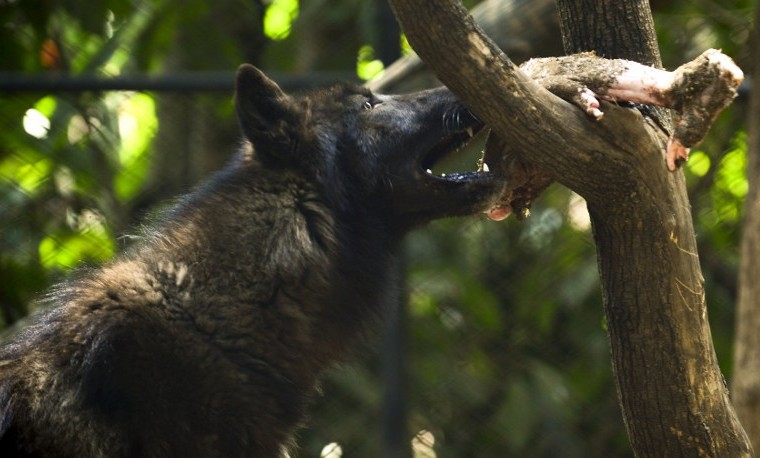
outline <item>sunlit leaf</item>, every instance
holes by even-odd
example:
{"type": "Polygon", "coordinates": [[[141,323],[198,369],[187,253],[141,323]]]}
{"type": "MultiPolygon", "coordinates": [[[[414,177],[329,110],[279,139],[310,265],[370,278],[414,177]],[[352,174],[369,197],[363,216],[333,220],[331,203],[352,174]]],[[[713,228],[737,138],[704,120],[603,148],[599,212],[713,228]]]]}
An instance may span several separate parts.
{"type": "Polygon", "coordinates": [[[686,164],[689,171],[694,175],[700,177],[706,175],[710,168],[711,164],[709,156],[702,151],[691,151],[688,162],[686,164]]]}
{"type": "Polygon", "coordinates": [[[22,149],[16,154],[8,157],[0,161],[0,179],[13,183],[27,194],[35,194],[41,184],[48,180],[53,169],[53,163],[48,159],[31,150],[22,149]]]}
{"type": "Polygon", "coordinates": [[[114,242],[108,230],[101,224],[92,224],[83,230],[74,233],[50,235],[42,239],[38,247],[40,262],[46,269],[54,269],[67,270],[77,266],[80,262],[89,260],[96,261],[102,261],[109,258],[114,252],[114,242]]]}
{"type": "Polygon", "coordinates": [[[298,0],[273,0],[266,11],[263,20],[263,27],[265,35],[271,39],[277,41],[287,38],[290,34],[292,22],[297,18],[299,9],[299,4],[298,0]]]}
{"type": "Polygon", "coordinates": [[[366,45],[360,48],[357,59],[357,75],[363,80],[367,81],[380,75],[384,70],[384,65],[380,60],[375,58],[375,52],[372,46],[366,45]]]}
{"type": "Polygon", "coordinates": [[[134,96],[124,101],[119,108],[118,123],[121,142],[118,154],[120,166],[114,181],[114,189],[118,198],[123,201],[128,200],[136,195],[143,183],[148,170],[150,146],[158,128],[158,123],[154,99],[146,94],[135,94],[134,96]]]}
{"type": "Polygon", "coordinates": [[[746,164],[747,142],[746,132],[739,132],[732,141],[733,148],[727,152],[718,165],[714,186],[711,192],[715,212],[720,221],[727,222],[735,222],[739,220],[743,207],[743,202],[748,190],[748,184],[746,176],[746,164]]]}
{"type": "Polygon", "coordinates": [[[38,101],[34,106],[35,109],[43,115],[49,119],[54,113],[58,103],[56,98],[51,96],[45,96],[38,101]]]}
{"type": "Polygon", "coordinates": [[[718,179],[716,184],[738,198],[744,198],[748,190],[748,184],[746,178],[746,135],[740,135],[735,142],[735,148],[725,155],[720,164],[720,170],[718,174],[718,179]]]}
{"type": "Polygon", "coordinates": [[[413,49],[409,43],[407,38],[405,34],[401,34],[400,39],[401,54],[404,56],[415,53],[413,49]]]}
{"type": "Polygon", "coordinates": [[[22,121],[24,130],[26,133],[36,138],[41,139],[47,137],[50,127],[50,120],[38,110],[30,107],[25,113],[22,121]]]}

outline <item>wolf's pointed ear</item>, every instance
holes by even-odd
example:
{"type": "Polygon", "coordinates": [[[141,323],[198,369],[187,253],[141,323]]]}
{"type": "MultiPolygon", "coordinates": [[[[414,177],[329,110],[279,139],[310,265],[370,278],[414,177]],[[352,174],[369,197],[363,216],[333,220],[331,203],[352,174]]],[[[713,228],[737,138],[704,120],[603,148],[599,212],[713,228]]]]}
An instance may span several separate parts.
{"type": "Polygon", "coordinates": [[[291,99],[276,83],[255,67],[249,64],[245,64],[240,66],[237,72],[235,101],[238,118],[244,134],[255,146],[275,146],[280,143],[287,142],[287,129],[294,121],[293,111],[291,99]]]}

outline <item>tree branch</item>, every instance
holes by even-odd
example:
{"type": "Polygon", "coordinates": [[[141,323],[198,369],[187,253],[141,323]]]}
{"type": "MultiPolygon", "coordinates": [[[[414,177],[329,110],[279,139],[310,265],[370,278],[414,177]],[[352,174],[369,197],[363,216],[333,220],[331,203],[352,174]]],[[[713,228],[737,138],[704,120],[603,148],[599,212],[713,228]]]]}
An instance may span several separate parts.
{"type": "Polygon", "coordinates": [[[410,42],[420,56],[435,72],[441,81],[450,88],[514,150],[529,153],[521,155],[525,161],[544,170],[556,180],[572,189],[590,201],[607,201],[611,193],[620,195],[623,183],[636,187],[637,180],[632,177],[630,171],[641,169],[640,161],[662,164],[666,134],[656,129],[648,129],[638,113],[612,106],[605,107],[605,123],[596,123],[580,111],[527,77],[480,29],[459,2],[449,0],[440,2],[419,2],[408,0],[395,0],[391,3],[410,42]],[[633,144],[630,139],[647,139],[633,144]]]}
{"type": "MultiPolygon", "coordinates": [[[[391,0],[399,22],[417,53],[455,93],[485,121],[522,162],[537,167],[586,198],[594,231],[615,376],[626,425],[637,456],[752,456],[751,448],[730,404],[711,341],[703,283],[683,175],[669,173],[663,163],[667,133],[646,121],[638,111],[604,105],[605,121],[597,122],[527,78],[480,30],[459,2],[448,0],[435,1],[391,0]]],[[[631,19],[644,20],[642,33],[654,34],[647,1],[619,2],[612,0],[593,1],[608,16],[594,18],[613,30],[633,30],[631,19]]],[[[613,58],[617,37],[606,43],[588,42],[603,54],[613,58]]],[[[650,49],[637,51],[655,62],[653,35],[626,44],[645,43],[650,49]]],[[[581,21],[571,9],[560,15],[563,21],[581,21]]]]}

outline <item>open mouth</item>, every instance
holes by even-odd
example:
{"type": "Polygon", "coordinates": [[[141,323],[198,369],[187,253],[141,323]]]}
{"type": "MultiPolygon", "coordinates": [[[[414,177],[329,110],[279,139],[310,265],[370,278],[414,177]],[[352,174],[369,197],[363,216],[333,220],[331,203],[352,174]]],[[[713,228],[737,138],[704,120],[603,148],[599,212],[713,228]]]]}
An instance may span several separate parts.
{"type": "Polygon", "coordinates": [[[451,133],[442,139],[423,155],[420,162],[420,166],[426,175],[440,180],[457,181],[477,178],[490,171],[481,158],[487,132],[483,124],[479,123],[451,133]],[[468,169],[472,171],[462,171],[468,169]]]}

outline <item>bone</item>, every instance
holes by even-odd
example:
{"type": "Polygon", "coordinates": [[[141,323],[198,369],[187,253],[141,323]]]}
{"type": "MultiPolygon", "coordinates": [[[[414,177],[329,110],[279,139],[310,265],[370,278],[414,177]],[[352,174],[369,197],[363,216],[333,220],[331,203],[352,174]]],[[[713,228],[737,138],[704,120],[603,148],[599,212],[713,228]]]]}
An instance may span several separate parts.
{"type": "MultiPolygon", "coordinates": [[[[688,159],[690,148],[701,142],[721,111],[731,103],[743,78],[743,72],[729,57],[714,49],[709,49],[693,60],[671,72],[620,59],[604,59],[592,53],[583,53],[569,56],[532,59],[521,66],[522,71],[556,95],[574,104],[596,120],[603,123],[604,114],[599,100],[622,101],[673,108],[678,114],[674,130],[665,147],[664,155],[666,168],[674,173],[688,159]]],[[[486,145],[483,160],[508,179],[510,185],[486,214],[492,220],[503,220],[513,213],[521,220],[528,215],[531,204],[551,182],[548,174],[521,161],[517,152],[510,149],[508,145],[491,134],[486,145]]]]}

